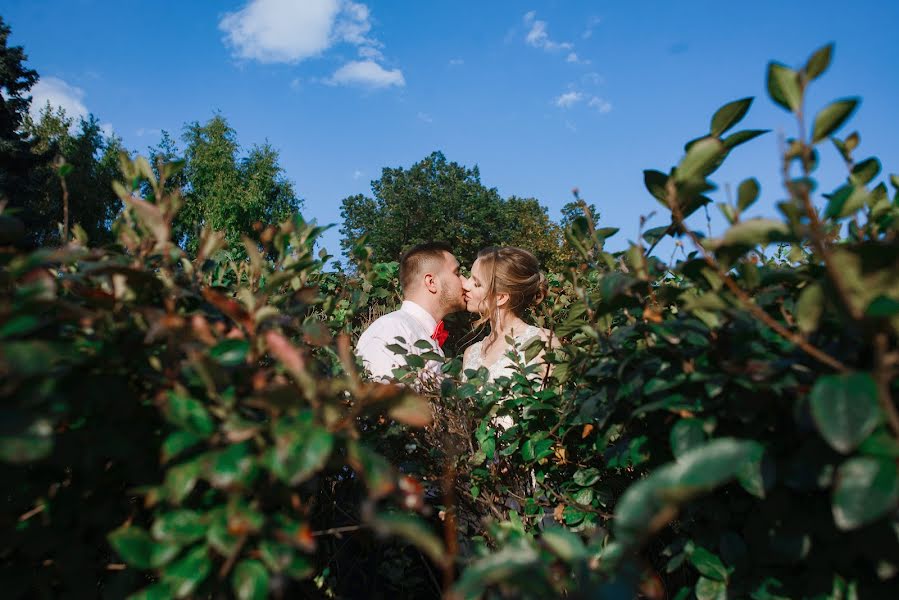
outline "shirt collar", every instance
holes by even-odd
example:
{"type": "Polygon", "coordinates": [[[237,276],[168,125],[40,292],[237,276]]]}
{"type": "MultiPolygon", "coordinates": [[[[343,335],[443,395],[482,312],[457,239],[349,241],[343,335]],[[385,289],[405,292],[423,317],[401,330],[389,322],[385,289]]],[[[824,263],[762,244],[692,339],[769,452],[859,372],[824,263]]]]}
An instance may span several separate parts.
{"type": "Polygon", "coordinates": [[[437,325],[437,322],[431,314],[418,304],[409,300],[404,300],[401,306],[400,310],[410,315],[424,327],[429,332],[434,331],[437,325]]]}

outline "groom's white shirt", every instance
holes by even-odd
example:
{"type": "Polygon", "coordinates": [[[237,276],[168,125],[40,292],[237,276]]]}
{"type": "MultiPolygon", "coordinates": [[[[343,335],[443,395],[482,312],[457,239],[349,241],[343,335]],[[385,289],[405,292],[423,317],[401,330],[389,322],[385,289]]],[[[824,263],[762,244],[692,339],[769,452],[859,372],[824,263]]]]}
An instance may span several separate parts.
{"type": "MultiPolygon", "coordinates": [[[[396,343],[404,347],[409,354],[421,354],[428,351],[434,351],[444,357],[442,349],[431,337],[437,325],[436,320],[422,306],[406,299],[398,310],[382,316],[373,322],[361,335],[356,346],[356,353],[362,360],[373,379],[391,379],[393,369],[406,364],[404,358],[386,347],[396,343]],[[430,342],[431,348],[422,350],[414,345],[419,340],[430,342]],[[398,341],[397,337],[402,338],[406,342],[398,341]]],[[[440,364],[432,359],[426,363],[426,368],[436,374],[440,374],[440,364]]]]}

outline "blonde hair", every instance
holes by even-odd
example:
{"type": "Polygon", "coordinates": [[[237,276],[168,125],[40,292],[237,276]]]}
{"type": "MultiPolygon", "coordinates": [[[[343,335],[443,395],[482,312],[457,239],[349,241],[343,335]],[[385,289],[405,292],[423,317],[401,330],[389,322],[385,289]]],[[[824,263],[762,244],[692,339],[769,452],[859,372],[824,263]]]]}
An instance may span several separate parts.
{"type": "Polygon", "coordinates": [[[537,258],[529,251],[515,247],[490,247],[480,251],[477,258],[481,265],[481,272],[484,278],[482,284],[486,289],[484,307],[479,307],[479,318],[473,326],[477,327],[489,322],[492,328],[487,346],[491,345],[498,335],[499,308],[495,302],[498,294],[508,294],[509,298],[505,308],[521,319],[527,309],[538,304],[545,298],[548,288],[547,279],[541,271],[537,258]]]}

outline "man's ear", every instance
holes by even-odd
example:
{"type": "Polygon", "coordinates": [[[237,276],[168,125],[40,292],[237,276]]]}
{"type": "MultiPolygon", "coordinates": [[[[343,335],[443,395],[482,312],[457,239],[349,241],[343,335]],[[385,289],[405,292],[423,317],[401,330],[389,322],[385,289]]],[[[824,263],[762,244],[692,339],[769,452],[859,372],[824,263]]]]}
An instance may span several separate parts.
{"type": "Polygon", "coordinates": [[[426,273],[424,276],[424,285],[427,290],[432,293],[438,293],[438,283],[437,279],[434,274],[430,273],[426,273]]]}

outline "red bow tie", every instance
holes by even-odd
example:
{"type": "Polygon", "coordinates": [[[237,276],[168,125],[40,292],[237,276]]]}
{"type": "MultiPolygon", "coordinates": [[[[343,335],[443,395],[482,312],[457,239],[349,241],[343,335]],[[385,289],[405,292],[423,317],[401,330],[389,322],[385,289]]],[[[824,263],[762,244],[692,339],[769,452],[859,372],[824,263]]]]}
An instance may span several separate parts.
{"type": "Polygon", "coordinates": [[[431,336],[431,338],[435,340],[442,349],[445,342],[448,337],[448,333],[445,328],[443,320],[442,320],[437,323],[437,325],[435,329],[431,336]]]}

